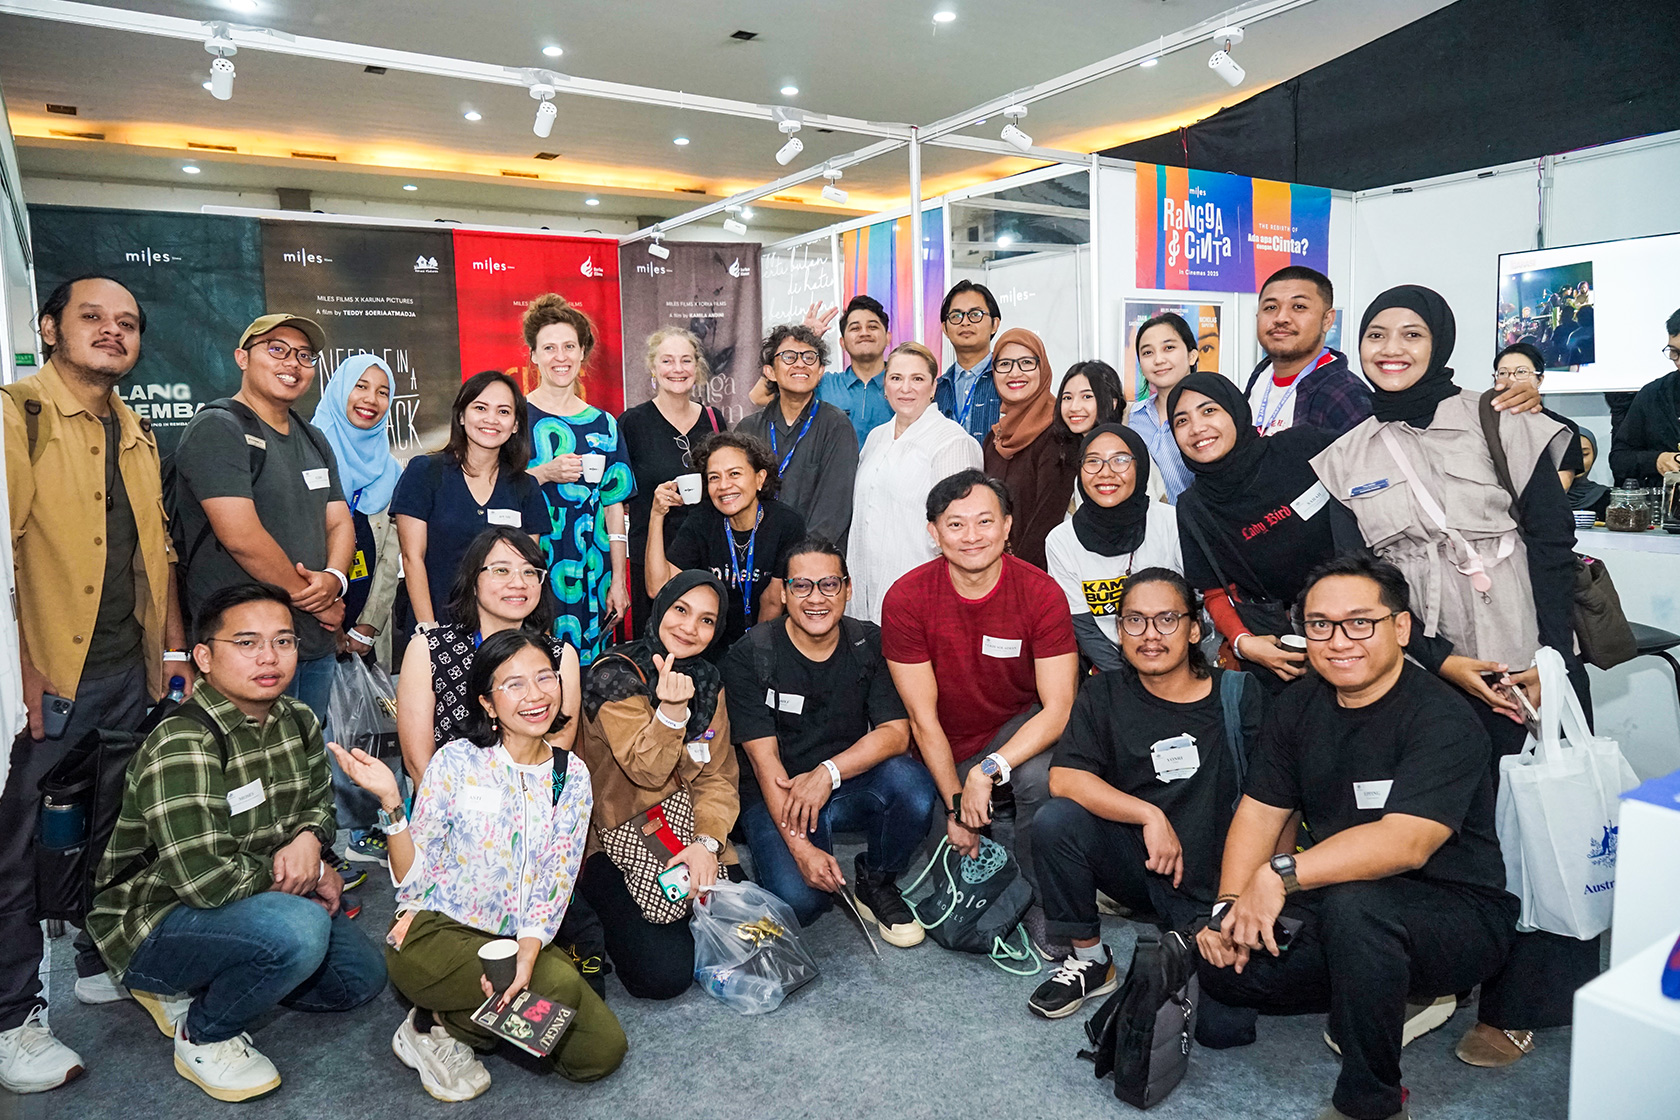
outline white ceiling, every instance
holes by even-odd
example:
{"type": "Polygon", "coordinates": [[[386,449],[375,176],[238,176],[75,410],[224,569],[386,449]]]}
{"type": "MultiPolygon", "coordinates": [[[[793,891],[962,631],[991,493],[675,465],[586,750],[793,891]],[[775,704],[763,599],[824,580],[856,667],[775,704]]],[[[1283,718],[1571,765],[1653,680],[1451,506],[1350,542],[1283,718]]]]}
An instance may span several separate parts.
{"type": "MultiPolygon", "coordinates": [[[[771,156],[783,138],[764,122],[561,94],[559,122],[548,141],[532,135],[533,103],[524,90],[393,71],[378,77],[341,64],[242,49],[233,101],[219,103],[201,88],[210,58],[199,44],[18,17],[0,17],[0,76],[25,173],[180,182],[183,157],[197,157],[206,170],[195,182],[309,184],[326,193],[350,193],[336,176],[357,175],[354,190],[397,191],[404,180],[421,184],[420,198],[443,183],[469,184],[485,205],[529,210],[544,189],[557,192],[547,204],[572,211],[585,193],[602,197],[601,214],[667,214],[783,175],[771,156]],[[104,133],[107,141],[46,142],[50,130],[104,133]],[[294,159],[291,151],[334,153],[337,164],[294,159]],[[188,149],[193,142],[236,146],[234,156],[188,149]],[[75,105],[76,117],[47,115],[46,103],[75,105]],[[540,174],[539,183],[504,178],[503,170],[540,174]],[[468,106],[484,114],[477,124],[462,119],[468,106]],[[557,161],[535,161],[537,151],[559,152],[557,161]]],[[[485,0],[472,5],[415,0],[260,0],[257,13],[238,12],[231,3],[152,0],[119,7],[199,20],[221,19],[306,35],[513,66],[544,66],[583,76],[880,120],[923,124],[1208,19],[1229,7],[1218,0],[854,0],[846,4],[715,0],[705,4],[660,0],[554,4],[485,0]],[[960,18],[935,27],[935,8],[951,7],[960,18]],[[539,53],[550,42],[566,51],[553,61],[539,53]],[[729,38],[736,29],[759,32],[751,43],[729,38]],[[801,92],[785,100],[778,89],[791,81],[801,92]]],[[[1449,0],[1320,0],[1253,27],[1234,53],[1250,76],[1234,91],[1210,75],[1200,46],[1036,105],[1021,125],[1042,145],[1090,151],[1187,123],[1375,39],[1444,5],[1449,0]]],[[[1033,162],[924,147],[926,194],[1026,169],[1033,162]]],[[[845,172],[853,206],[874,209],[904,197],[907,176],[902,152],[845,172]]],[[[807,130],[796,169],[865,145],[869,138],[807,130]]],[[[792,225],[832,222],[833,207],[789,206],[792,225]]],[[[995,137],[1001,119],[973,131],[995,137]]],[[[821,183],[790,193],[812,199],[821,183]]]]}

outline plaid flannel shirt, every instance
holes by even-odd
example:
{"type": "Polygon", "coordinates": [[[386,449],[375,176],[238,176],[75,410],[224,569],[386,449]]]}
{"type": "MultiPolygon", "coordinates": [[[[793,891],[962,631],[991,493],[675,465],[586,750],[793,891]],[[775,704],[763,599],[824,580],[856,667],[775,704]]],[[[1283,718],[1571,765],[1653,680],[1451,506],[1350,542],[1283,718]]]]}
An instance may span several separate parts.
{"type": "Polygon", "coordinates": [[[222,731],[227,746],[224,760],[214,736],[197,720],[179,715],[164,719],[131,760],[120,814],[96,880],[101,885],[88,916],[88,929],[110,969],[124,973],[135,951],[176,905],[213,909],[270,889],[273,853],[307,830],[329,843],[336,828],[330,772],[318,719],[303,703],[282,695],[260,725],[207,683],[199,684],[192,699],[222,731]],[[236,814],[230,811],[229,793],[261,782],[261,802],[236,814]],[[113,883],[139,860],[143,868],[113,883]]]}
{"type": "MultiPolygon", "coordinates": [[[[1302,375],[1297,392],[1292,426],[1317,427],[1344,435],[1372,413],[1371,389],[1368,384],[1352,371],[1344,353],[1331,349],[1332,360],[1302,375]]],[[[1271,361],[1268,356],[1257,366],[1244,389],[1245,396],[1250,394],[1261,376],[1270,376],[1271,361]]]]}

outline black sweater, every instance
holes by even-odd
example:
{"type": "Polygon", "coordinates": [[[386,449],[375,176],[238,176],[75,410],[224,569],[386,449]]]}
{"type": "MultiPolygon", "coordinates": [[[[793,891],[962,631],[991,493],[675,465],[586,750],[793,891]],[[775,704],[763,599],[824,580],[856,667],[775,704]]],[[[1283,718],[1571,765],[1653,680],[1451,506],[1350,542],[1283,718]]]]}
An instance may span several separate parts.
{"type": "Polygon", "coordinates": [[[1610,462],[1616,482],[1633,477],[1653,484],[1662,481],[1655,462],[1660,454],[1680,450],[1680,369],[1646,385],[1635,396],[1623,421],[1613,432],[1610,462]]]}

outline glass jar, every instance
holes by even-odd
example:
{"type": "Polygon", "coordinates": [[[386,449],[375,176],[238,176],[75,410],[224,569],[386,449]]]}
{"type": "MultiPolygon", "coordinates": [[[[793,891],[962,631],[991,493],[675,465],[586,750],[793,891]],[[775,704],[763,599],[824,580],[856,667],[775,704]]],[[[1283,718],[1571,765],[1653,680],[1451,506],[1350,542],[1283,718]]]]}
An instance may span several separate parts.
{"type": "Polygon", "coordinates": [[[1680,534],[1680,471],[1670,471],[1663,476],[1662,499],[1659,508],[1661,512],[1659,520],[1662,528],[1671,533],[1680,534]]]}
{"type": "Polygon", "coordinates": [[[1651,520],[1645,489],[1636,479],[1629,479],[1613,489],[1605,518],[1606,528],[1613,531],[1630,532],[1644,531],[1650,526],[1651,520]]]}

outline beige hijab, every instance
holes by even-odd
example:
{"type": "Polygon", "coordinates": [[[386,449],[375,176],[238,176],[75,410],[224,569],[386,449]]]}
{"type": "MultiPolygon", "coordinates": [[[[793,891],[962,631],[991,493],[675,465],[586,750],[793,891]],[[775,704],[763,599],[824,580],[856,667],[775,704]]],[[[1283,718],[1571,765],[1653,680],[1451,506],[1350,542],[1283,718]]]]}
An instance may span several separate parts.
{"type": "Polygon", "coordinates": [[[1004,404],[1000,421],[992,427],[993,446],[1004,459],[1010,459],[1030,445],[1047,430],[1054,418],[1057,402],[1051,389],[1052,374],[1043,342],[1036,334],[1023,328],[1012,328],[1003,332],[994,342],[993,355],[994,370],[997,356],[1007,343],[1017,343],[1029,349],[1038,360],[1037,383],[1034,395],[1018,405],[1004,404]]]}

